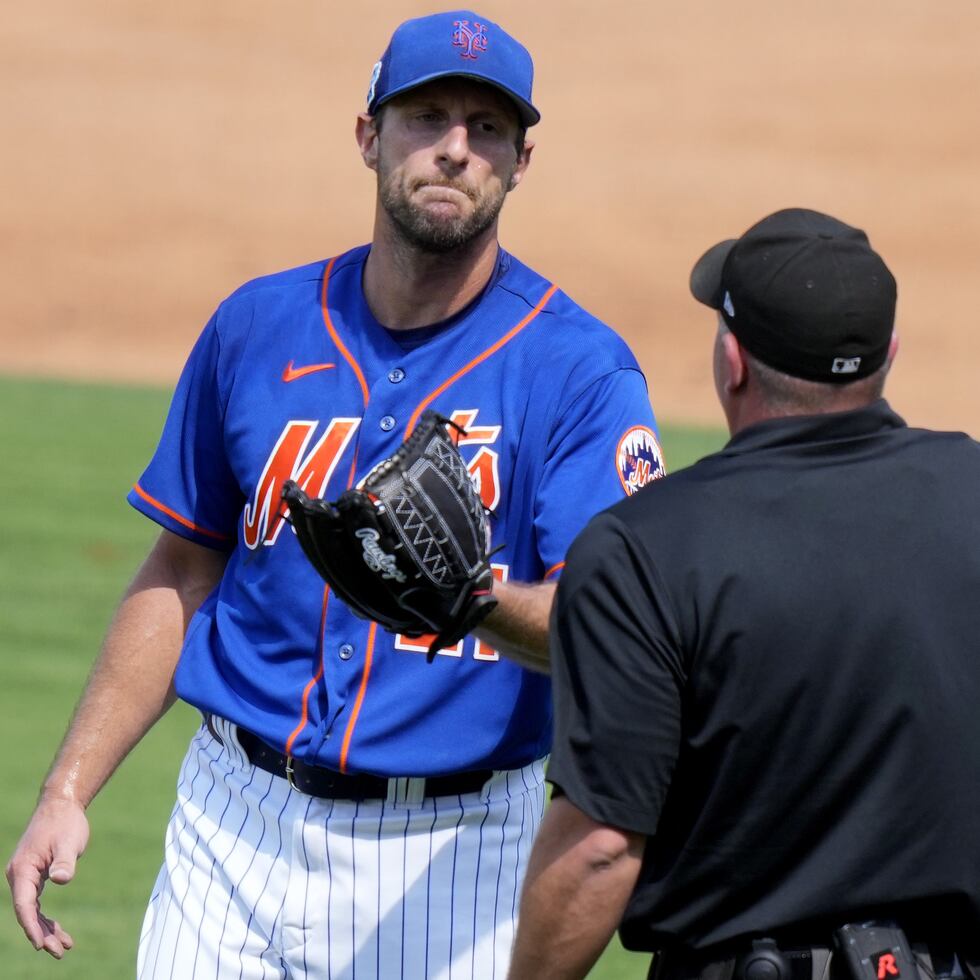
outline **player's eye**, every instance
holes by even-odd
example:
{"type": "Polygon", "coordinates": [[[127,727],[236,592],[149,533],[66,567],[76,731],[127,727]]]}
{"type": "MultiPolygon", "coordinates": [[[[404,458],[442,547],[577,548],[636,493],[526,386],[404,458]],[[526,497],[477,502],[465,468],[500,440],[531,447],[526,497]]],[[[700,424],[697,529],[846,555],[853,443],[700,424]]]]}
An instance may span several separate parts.
{"type": "Polygon", "coordinates": [[[477,134],[485,136],[498,136],[502,133],[502,128],[496,121],[489,120],[481,120],[475,123],[472,130],[477,134]]]}

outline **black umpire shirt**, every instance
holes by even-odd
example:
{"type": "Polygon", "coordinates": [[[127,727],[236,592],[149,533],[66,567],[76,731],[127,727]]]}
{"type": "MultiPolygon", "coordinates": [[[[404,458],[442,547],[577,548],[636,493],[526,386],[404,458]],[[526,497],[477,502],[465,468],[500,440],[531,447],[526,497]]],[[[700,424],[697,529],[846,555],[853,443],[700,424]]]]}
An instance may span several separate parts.
{"type": "Polygon", "coordinates": [[[815,943],[830,941],[824,928],[875,913],[896,912],[908,930],[963,941],[980,936],[980,446],[966,435],[911,429],[882,400],[858,411],[766,421],[738,433],[725,449],[659,482],[595,518],[573,546],[559,587],[552,643],[557,733],[548,777],[576,806],[597,821],[648,836],[642,870],[619,932],[631,949],[701,949],[742,936],[779,933],[815,943]]]}

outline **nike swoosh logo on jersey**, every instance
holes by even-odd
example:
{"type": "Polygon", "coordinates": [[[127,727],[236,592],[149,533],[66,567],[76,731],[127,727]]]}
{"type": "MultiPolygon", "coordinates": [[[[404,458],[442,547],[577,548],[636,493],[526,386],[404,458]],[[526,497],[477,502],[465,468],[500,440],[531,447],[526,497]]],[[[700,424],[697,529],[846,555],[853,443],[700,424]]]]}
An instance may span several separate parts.
{"type": "Polygon", "coordinates": [[[313,364],[298,368],[294,368],[294,362],[291,360],[284,370],[282,376],[282,381],[287,383],[310,374],[323,370],[335,368],[335,363],[327,363],[313,364]]]}

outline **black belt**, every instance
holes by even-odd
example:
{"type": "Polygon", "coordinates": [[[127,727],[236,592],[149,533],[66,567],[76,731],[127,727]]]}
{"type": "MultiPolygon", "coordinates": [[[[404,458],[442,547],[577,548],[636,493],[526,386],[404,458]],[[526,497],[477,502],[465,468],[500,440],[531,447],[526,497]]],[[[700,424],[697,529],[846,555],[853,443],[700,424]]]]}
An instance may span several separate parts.
{"type": "MultiPolygon", "coordinates": [[[[701,951],[685,951],[673,949],[655,954],[648,975],[648,980],[749,980],[751,975],[743,970],[749,947],[739,942],[735,944],[725,944],[724,948],[701,951]]],[[[813,980],[813,958],[822,956],[826,961],[830,960],[830,947],[812,946],[772,945],[784,957],[789,975],[781,980],[813,980]]],[[[758,975],[775,980],[776,971],[761,970],[758,975]]],[[[833,980],[845,980],[844,976],[835,972],[833,980]]]]}
{"type": "MultiPolygon", "coordinates": [[[[745,969],[750,951],[741,945],[729,946],[722,955],[705,952],[682,952],[675,950],[659,953],[654,956],[647,980],[750,980],[753,971],[745,969]]],[[[818,944],[810,946],[772,942],[771,947],[783,956],[788,968],[788,976],[784,980],[812,980],[817,976],[827,977],[831,980],[851,980],[842,957],[833,954],[832,946],[818,944]]],[[[931,979],[947,975],[955,960],[963,970],[965,977],[979,979],[975,959],[965,955],[963,951],[946,943],[932,943],[912,942],[912,951],[918,958],[927,953],[932,961],[932,971],[920,971],[920,977],[931,979]]],[[[776,972],[764,969],[757,972],[756,977],[775,977],[776,972]]]]}
{"type": "MultiPolygon", "coordinates": [[[[392,783],[403,781],[396,777],[390,778],[368,774],[347,774],[304,762],[276,751],[253,733],[236,725],[237,739],[252,765],[272,774],[288,780],[292,787],[307,795],[322,798],[358,801],[389,798],[392,783]]],[[[424,778],[424,787],[420,795],[424,797],[453,796],[480,791],[493,774],[493,770],[486,769],[424,778]]],[[[205,721],[209,731],[216,740],[224,744],[209,715],[205,721]]]]}

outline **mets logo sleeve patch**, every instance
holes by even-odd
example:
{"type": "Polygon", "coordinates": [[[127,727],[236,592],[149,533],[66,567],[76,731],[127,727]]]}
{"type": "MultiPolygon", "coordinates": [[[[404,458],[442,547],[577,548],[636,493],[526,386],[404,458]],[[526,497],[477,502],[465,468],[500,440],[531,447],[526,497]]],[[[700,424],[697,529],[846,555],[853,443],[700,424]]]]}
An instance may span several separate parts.
{"type": "Polygon", "coordinates": [[[652,481],[666,475],[662,451],[655,434],[649,427],[638,425],[630,428],[621,437],[616,450],[616,466],[622,486],[627,495],[632,495],[652,481]]]}

